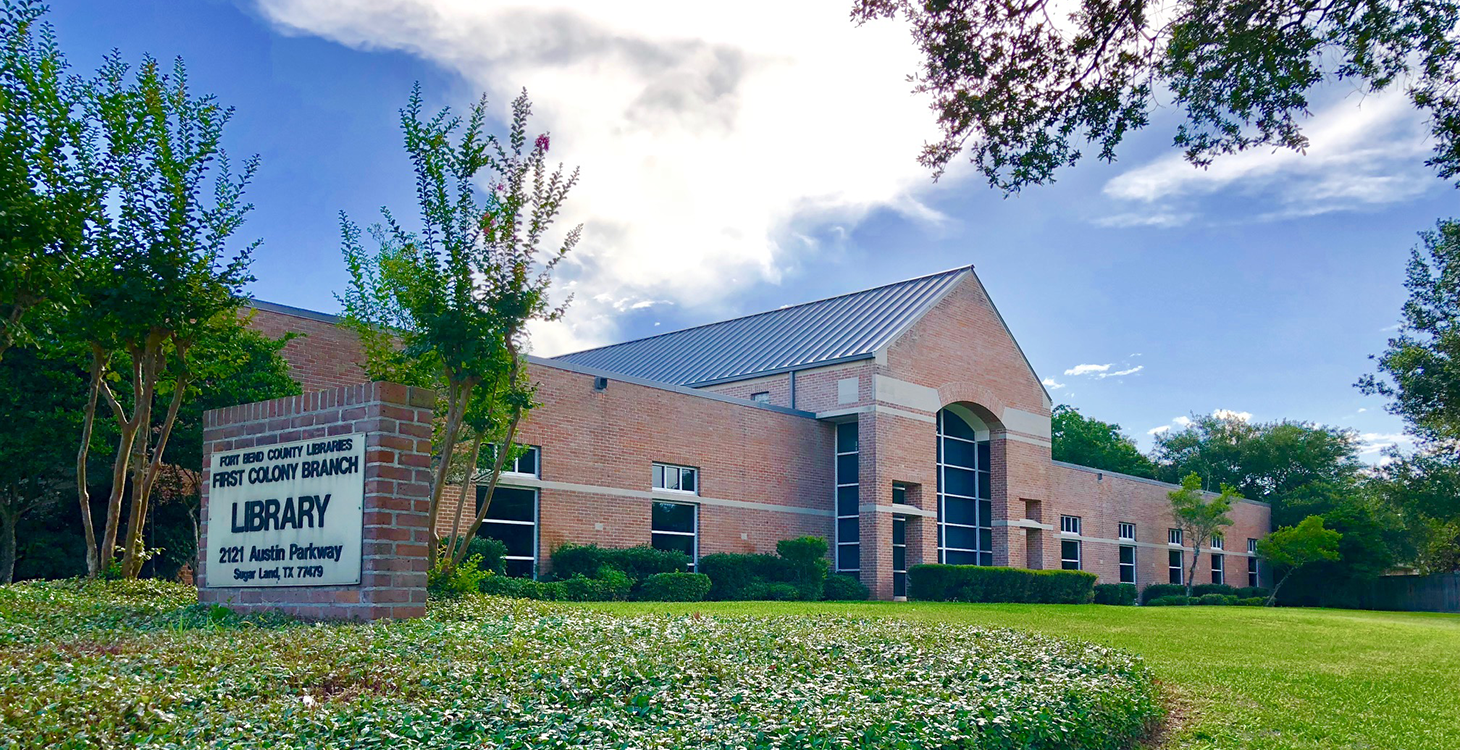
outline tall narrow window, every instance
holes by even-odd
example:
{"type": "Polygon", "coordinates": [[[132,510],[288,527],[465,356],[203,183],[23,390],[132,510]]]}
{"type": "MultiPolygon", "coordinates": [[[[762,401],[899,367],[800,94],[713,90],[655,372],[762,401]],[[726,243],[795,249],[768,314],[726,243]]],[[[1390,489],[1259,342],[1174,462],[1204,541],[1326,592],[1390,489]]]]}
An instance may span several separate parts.
{"type": "Polygon", "coordinates": [[[944,408],[937,415],[938,556],[941,563],[960,565],[993,565],[991,482],[991,450],[982,423],[974,425],[956,411],[944,408]]]}
{"type": "Polygon", "coordinates": [[[906,552],[906,519],[902,516],[893,516],[893,580],[894,596],[906,596],[907,573],[906,552]]]}
{"type": "Polygon", "coordinates": [[[1061,544],[1062,558],[1061,563],[1064,570],[1081,570],[1081,542],[1078,540],[1062,540],[1061,544]]]}
{"type": "MultiPolygon", "coordinates": [[[[504,559],[507,575],[532,578],[536,575],[538,548],[537,529],[538,497],[536,489],[499,486],[493,494],[483,522],[477,532],[478,537],[496,539],[506,545],[507,553],[504,559]]],[[[485,484],[477,487],[477,510],[479,513],[487,491],[485,484]]]]}
{"type": "Polygon", "coordinates": [[[697,505],[691,504],[656,501],[652,503],[651,514],[651,541],[654,549],[682,551],[691,559],[688,567],[691,572],[696,570],[698,557],[697,532],[697,505]]]}
{"type": "Polygon", "coordinates": [[[1183,583],[1183,552],[1176,550],[1170,550],[1168,553],[1168,577],[1169,583],[1179,585],[1183,583]]]}
{"type": "Polygon", "coordinates": [[[1136,584],[1136,547],[1131,545],[1123,545],[1119,547],[1119,582],[1125,584],[1136,584]]]}
{"type": "Polygon", "coordinates": [[[1222,534],[1218,533],[1213,533],[1210,545],[1212,549],[1224,549],[1224,538],[1222,534]]]}
{"type": "Polygon", "coordinates": [[[1257,539],[1249,538],[1247,542],[1248,557],[1247,558],[1247,575],[1249,587],[1257,587],[1260,585],[1259,562],[1257,555],[1257,539]]]}
{"type": "Polygon", "coordinates": [[[1224,555],[1220,554],[1211,554],[1211,583],[1220,585],[1224,583],[1224,555]]]}
{"type": "Polygon", "coordinates": [[[858,572],[860,568],[859,499],[859,444],[858,425],[855,421],[836,425],[835,465],[836,485],[836,570],[844,572],[858,572]]]}

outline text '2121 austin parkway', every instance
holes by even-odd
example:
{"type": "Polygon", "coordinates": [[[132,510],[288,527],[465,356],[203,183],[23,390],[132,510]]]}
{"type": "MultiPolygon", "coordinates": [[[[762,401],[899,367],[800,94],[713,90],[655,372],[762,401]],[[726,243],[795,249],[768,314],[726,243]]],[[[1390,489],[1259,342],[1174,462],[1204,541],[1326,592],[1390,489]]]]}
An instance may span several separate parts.
{"type": "Polygon", "coordinates": [[[214,453],[211,457],[208,496],[207,586],[211,587],[348,585],[360,582],[365,435],[358,433],[313,440],[214,453]]]}

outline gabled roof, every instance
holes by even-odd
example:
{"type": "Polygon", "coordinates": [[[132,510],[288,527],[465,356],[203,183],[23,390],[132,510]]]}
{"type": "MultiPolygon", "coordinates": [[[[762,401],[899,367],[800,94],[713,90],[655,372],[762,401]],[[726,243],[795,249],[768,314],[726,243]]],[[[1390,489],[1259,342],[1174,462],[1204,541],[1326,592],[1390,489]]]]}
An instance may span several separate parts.
{"type": "Polygon", "coordinates": [[[852,293],[627,342],[558,356],[553,360],[654,381],[685,386],[700,386],[872,357],[915,322],[972,271],[969,266],[852,293]]]}

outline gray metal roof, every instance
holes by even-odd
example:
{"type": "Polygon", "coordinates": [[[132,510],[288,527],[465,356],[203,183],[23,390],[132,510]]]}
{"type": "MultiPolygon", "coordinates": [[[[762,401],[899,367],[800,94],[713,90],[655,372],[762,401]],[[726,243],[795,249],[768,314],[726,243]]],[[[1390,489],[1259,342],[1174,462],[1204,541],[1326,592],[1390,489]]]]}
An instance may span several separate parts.
{"type": "Polygon", "coordinates": [[[848,294],[613,345],[557,356],[553,360],[659,382],[688,386],[699,386],[871,357],[910,326],[972,270],[969,266],[848,294]]]}

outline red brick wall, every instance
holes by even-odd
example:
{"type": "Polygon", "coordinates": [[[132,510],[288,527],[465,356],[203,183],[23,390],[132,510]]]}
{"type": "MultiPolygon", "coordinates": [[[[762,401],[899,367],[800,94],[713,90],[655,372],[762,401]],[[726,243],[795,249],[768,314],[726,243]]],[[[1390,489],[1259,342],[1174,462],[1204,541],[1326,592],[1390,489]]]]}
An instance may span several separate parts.
{"type": "Polygon", "coordinates": [[[269,309],[254,308],[245,310],[244,314],[251,314],[250,327],[272,338],[278,338],[290,332],[300,334],[284,346],[283,355],[289,363],[291,376],[299,383],[305,393],[335,387],[360,383],[368,379],[363,367],[364,355],[356,335],[344,327],[312,317],[269,309]]]}
{"type": "Polygon", "coordinates": [[[208,555],[198,556],[199,601],[225,605],[240,611],[277,610],[312,619],[359,619],[415,617],[425,615],[431,423],[433,392],[391,383],[363,383],[206,412],[204,426],[204,471],[202,477],[202,549],[207,550],[209,479],[211,453],[354,433],[366,433],[361,572],[360,585],[296,587],[207,587],[208,555]]]}

